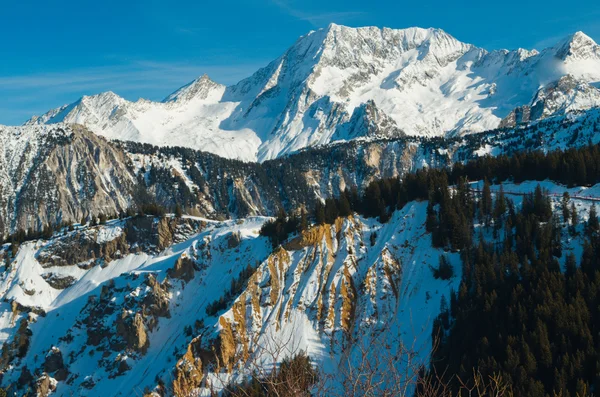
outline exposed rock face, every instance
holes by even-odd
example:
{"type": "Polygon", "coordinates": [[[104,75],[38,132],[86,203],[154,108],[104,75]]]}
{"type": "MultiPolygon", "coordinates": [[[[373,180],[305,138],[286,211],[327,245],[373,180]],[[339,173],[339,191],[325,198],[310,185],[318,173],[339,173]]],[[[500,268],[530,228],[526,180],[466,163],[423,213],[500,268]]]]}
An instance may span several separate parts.
{"type": "Polygon", "coordinates": [[[44,374],[36,380],[36,397],[46,397],[56,390],[57,381],[53,378],[46,374],[44,374]]]}
{"type": "MultiPolygon", "coordinates": [[[[446,167],[458,162],[476,158],[491,147],[495,148],[494,154],[510,154],[514,151],[559,148],[566,143],[570,146],[585,145],[590,138],[597,143],[596,127],[600,122],[598,111],[590,111],[581,115],[538,120],[534,127],[520,126],[515,130],[494,130],[484,134],[477,134],[451,139],[417,139],[409,137],[356,141],[352,141],[309,150],[284,158],[257,164],[245,164],[190,150],[173,148],[162,149],[128,143],[124,147],[136,164],[144,164],[146,172],[158,176],[150,179],[146,189],[152,192],[162,192],[160,196],[170,200],[176,200],[196,215],[214,218],[242,217],[258,215],[276,215],[278,208],[283,207],[290,212],[304,205],[312,209],[316,199],[338,195],[344,188],[356,186],[360,192],[374,179],[401,176],[408,172],[413,172],[423,167],[446,167]],[[173,163],[181,164],[176,167],[185,174],[186,179],[172,179],[173,163]],[[183,194],[186,185],[189,193],[183,194]]],[[[517,118],[528,119],[529,109],[525,107],[517,118]]],[[[167,206],[173,207],[177,201],[166,201],[167,206]]]]}
{"type": "Polygon", "coordinates": [[[113,332],[103,320],[104,316],[111,315],[115,312],[116,308],[110,301],[112,294],[111,288],[107,286],[105,289],[104,286],[99,300],[93,295],[89,297],[87,304],[82,311],[82,314],[86,315],[85,320],[86,330],[86,344],[93,346],[99,346],[111,337],[113,332]]]}
{"type": "Polygon", "coordinates": [[[143,216],[137,216],[128,220],[125,229],[128,243],[132,245],[134,244],[141,248],[141,247],[149,245],[156,245],[157,241],[155,231],[153,234],[153,229],[155,226],[155,222],[153,217],[143,216]]]}
{"type": "Polygon", "coordinates": [[[531,120],[531,107],[528,105],[524,105],[514,109],[511,113],[502,120],[499,125],[499,128],[510,128],[529,123],[531,120]]]}
{"type": "Polygon", "coordinates": [[[130,368],[129,364],[128,364],[126,359],[122,359],[118,361],[118,374],[120,375],[128,371],[130,368]]]}
{"type": "Polygon", "coordinates": [[[169,305],[170,301],[169,288],[171,287],[167,279],[163,283],[159,283],[153,275],[148,275],[146,279],[146,284],[152,289],[142,300],[145,313],[149,323],[149,329],[152,330],[158,321],[158,317],[170,317],[169,305]]]}
{"type": "Polygon", "coordinates": [[[209,78],[208,75],[204,74],[199,78],[193,81],[165,98],[164,102],[185,102],[194,99],[201,99],[199,100],[207,99],[213,91],[224,87],[216,83],[209,78]]]}
{"type": "Polygon", "coordinates": [[[337,129],[332,139],[334,140],[347,139],[353,139],[363,137],[374,137],[397,138],[404,136],[404,132],[398,127],[396,122],[379,109],[373,100],[369,101],[355,108],[349,121],[338,125],[337,129]]]}
{"type": "Polygon", "coordinates": [[[21,358],[25,356],[29,348],[30,340],[32,333],[29,327],[29,317],[25,317],[20,320],[19,325],[11,340],[8,341],[3,344],[0,363],[0,370],[4,370],[14,358],[21,358]]]}
{"type": "Polygon", "coordinates": [[[171,245],[173,241],[173,228],[176,223],[176,219],[171,221],[167,218],[162,218],[159,222],[157,226],[158,248],[162,250],[163,249],[171,245]]]}
{"type": "Polygon", "coordinates": [[[570,75],[566,75],[540,89],[536,94],[531,103],[516,108],[506,117],[501,122],[499,128],[511,128],[517,126],[544,119],[549,117],[587,109],[600,106],[600,90],[584,81],[577,79],[570,75]]]}
{"type": "MultiPolygon", "coordinates": [[[[313,31],[299,38],[285,53],[249,77],[230,87],[220,85],[203,76],[178,90],[161,102],[142,100],[130,102],[110,92],[84,97],[69,106],[51,111],[30,121],[31,125],[62,122],[83,124],[96,133],[109,138],[172,146],[179,145],[245,161],[264,161],[288,155],[307,148],[370,134],[377,120],[389,119],[408,135],[434,137],[464,135],[493,129],[515,108],[529,104],[539,87],[569,74],[586,82],[600,81],[600,46],[580,31],[541,51],[520,49],[488,51],[460,41],[440,29],[396,29],[369,27],[353,28],[332,24],[326,28],[313,31]],[[376,105],[383,117],[365,114],[365,106],[376,105]],[[362,122],[365,116],[372,121],[362,122]],[[348,128],[337,128],[349,123],[348,128]]],[[[381,133],[387,136],[397,135],[395,128],[386,128],[379,123],[381,133]]]]}
{"type": "Polygon", "coordinates": [[[582,32],[579,31],[568,37],[564,41],[557,51],[556,56],[564,61],[571,62],[579,60],[593,60],[600,59],[600,46],[594,42],[595,41],[582,32]]]}
{"type": "Polygon", "coordinates": [[[173,268],[169,269],[168,273],[169,277],[177,279],[181,279],[185,281],[185,282],[189,282],[194,276],[195,271],[197,267],[194,261],[190,258],[186,256],[181,256],[176,262],[173,268]]]}
{"type": "Polygon", "coordinates": [[[78,126],[44,128],[37,126],[18,129],[0,128],[0,141],[12,142],[0,152],[0,186],[1,218],[6,220],[2,230],[21,228],[39,230],[46,224],[56,224],[63,221],[77,222],[84,216],[97,215],[102,212],[106,214],[118,214],[134,204],[133,192],[136,181],[128,166],[129,162],[123,152],[117,149],[102,138],[78,126]]]}
{"type": "Polygon", "coordinates": [[[533,100],[531,107],[531,120],[538,120],[550,117],[554,115],[564,114],[568,112],[579,111],[595,107],[600,106],[600,89],[570,75],[567,75],[541,89],[533,100]]]}
{"type": "Polygon", "coordinates": [[[181,219],[164,217],[157,219],[151,216],[137,216],[127,220],[125,227],[126,240],[130,246],[135,246],[136,250],[153,251],[160,251],[168,247],[175,242],[178,242],[197,231],[202,227],[202,222],[189,219],[181,219]]]}
{"type": "Polygon", "coordinates": [[[149,345],[147,334],[146,326],[140,313],[136,313],[132,315],[128,313],[124,310],[119,318],[118,318],[116,326],[118,334],[126,341],[127,347],[140,352],[145,353],[149,345]]]}
{"type": "Polygon", "coordinates": [[[236,358],[237,343],[232,326],[231,322],[223,317],[219,317],[219,325],[222,329],[220,333],[220,365],[227,369],[228,373],[232,371],[235,363],[239,361],[236,358]]]}
{"type": "Polygon", "coordinates": [[[103,261],[109,262],[114,259],[126,255],[129,251],[129,246],[126,237],[122,232],[113,239],[108,241],[99,240],[98,234],[99,228],[88,229],[84,232],[76,232],[62,239],[58,239],[51,245],[44,248],[38,255],[38,260],[44,267],[61,266],[67,266],[102,258],[103,261]]]}
{"type": "Polygon", "coordinates": [[[46,356],[44,363],[44,370],[48,373],[52,373],[64,368],[64,364],[62,354],[59,348],[53,347],[50,351],[46,356]]]}
{"type": "Polygon", "coordinates": [[[29,386],[33,381],[34,380],[33,376],[29,370],[26,366],[23,366],[19,377],[18,380],[18,384],[21,388],[29,386]]]}
{"type": "MultiPolygon", "coordinates": [[[[399,307],[404,304],[420,304],[425,317],[434,318],[439,308],[439,298],[425,304],[424,293],[450,287],[447,282],[421,283],[425,274],[430,274],[429,264],[438,262],[438,252],[428,247],[429,237],[425,231],[426,203],[410,203],[404,212],[395,214],[387,224],[357,216],[339,219],[332,225],[317,225],[273,252],[267,239],[257,234],[267,217],[213,222],[186,218],[162,220],[148,216],[109,222],[105,225],[84,228],[47,240],[23,243],[7,277],[0,278],[2,290],[17,291],[14,309],[17,321],[26,316],[36,320],[25,355],[20,360],[15,354],[8,360],[2,385],[15,384],[22,373],[31,375],[16,392],[24,394],[27,387],[36,390],[36,380],[40,379],[40,392],[50,389],[49,379],[43,379],[43,373],[59,382],[55,393],[102,395],[135,393],[138,389],[151,396],[168,396],[171,390],[184,395],[214,385],[214,372],[220,369],[221,375],[236,374],[260,352],[270,347],[265,341],[273,336],[276,343],[286,343],[287,334],[301,339],[288,342],[303,349],[316,346],[335,361],[365,332],[383,332],[380,320],[391,323],[396,330],[406,330],[393,321],[407,317],[399,307]],[[49,269],[37,262],[41,252],[55,252],[51,256],[61,256],[56,242],[87,233],[101,246],[124,234],[130,254],[87,270],[74,263],[49,269]],[[36,280],[36,294],[51,311],[44,317],[25,312],[33,298],[23,293],[19,284],[28,277],[36,280]],[[61,292],[55,290],[40,277],[48,272],[76,277],[75,285],[61,292]],[[158,251],[160,223],[170,236],[171,244],[166,250],[158,251]],[[222,298],[224,307],[211,314],[208,306],[222,298]],[[136,243],[127,241],[133,234],[140,238],[136,243]]],[[[5,350],[16,352],[17,324],[10,327],[11,338],[5,350]]],[[[378,161],[382,151],[373,149],[369,154],[372,164],[378,161]]]]}
{"type": "Polygon", "coordinates": [[[412,244],[423,244],[422,240],[431,238],[424,232],[425,208],[421,202],[405,209],[380,229],[373,229],[373,225],[356,216],[340,218],[332,225],[317,225],[273,252],[259,267],[230,309],[218,318],[219,363],[221,371],[236,372],[255,355],[260,355],[261,359],[291,347],[295,343],[299,346],[319,346],[326,354],[335,356],[344,352],[351,354],[352,349],[369,349],[368,341],[358,342],[369,335],[387,335],[392,338],[384,324],[387,320],[399,326],[398,331],[412,327],[401,322],[410,319],[411,314],[398,309],[416,296],[420,281],[431,273],[425,263],[436,263],[439,259],[439,253],[415,250],[412,244]],[[405,281],[403,274],[406,266],[413,273],[405,281]],[[310,331],[303,336],[298,336],[297,327],[310,331]]]}
{"type": "MultiPolygon", "coordinates": [[[[71,372],[73,362],[89,357],[93,367],[97,366],[106,371],[107,379],[124,376],[135,362],[148,352],[150,333],[158,329],[160,318],[170,318],[172,305],[172,284],[177,279],[169,277],[168,273],[189,283],[197,271],[205,269],[195,263],[196,256],[202,256],[204,260],[210,260],[210,246],[193,244],[189,251],[181,252],[173,259],[180,259],[173,269],[144,269],[141,274],[124,272],[122,265],[159,256],[158,245],[167,243],[171,249],[177,242],[186,241],[206,227],[206,222],[188,218],[141,216],[124,220],[112,220],[103,225],[79,227],[75,230],[62,232],[49,239],[26,242],[21,245],[15,258],[11,258],[13,266],[1,280],[5,300],[2,304],[12,319],[4,324],[11,329],[10,337],[4,343],[0,360],[0,371],[6,371],[13,365],[12,379],[4,384],[15,383],[18,370],[22,379],[20,391],[30,388],[42,394],[52,391],[56,381],[71,384],[76,380],[78,387],[93,388],[97,380],[93,376],[85,379],[76,371],[71,372]],[[67,295],[64,312],[53,310],[48,332],[63,331],[52,339],[54,347],[49,351],[30,353],[30,346],[46,337],[43,329],[29,323],[47,319],[44,309],[51,305],[50,299],[60,299],[67,295]],[[127,238],[127,229],[135,231],[140,239],[132,249],[127,238]],[[37,365],[32,371],[24,369],[27,354],[37,365]],[[124,256],[132,250],[141,252],[137,255],[124,256]],[[69,321],[69,328],[64,328],[62,321],[69,321]],[[103,266],[87,266],[90,261],[103,266]],[[13,283],[12,277],[23,279],[13,283]],[[63,294],[55,289],[67,289],[63,294]],[[44,307],[34,306],[37,301],[44,307]],[[77,283],[79,288],[70,288],[77,283]]],[[[177,282],[177,296],[186,284],[177,282]]],[[[219,245],[225,246],[225,237],[219,245]]]]}
{"type": "Polygon", "coordinates": [[[193,352],[200,347],[200,338],[196,338],[189,344],[185,355],[176,363],[172,385],[173,392],[175,396],[186,396],[191,395],[192,392],[199,387],[204,376],[202,370],[202,362],[200,358],[200,352],[193,352]]]}
{"type": "Polygon", "coordinates": [[[46,273],[42,275],[42,276],[47,283],[54,288],[61,290],[67,288],[73,284],[77,280],[71,276],[60,276],[54,273],[46,273]]]}
{"type": "Polygon", "coordinates": [[[227,240],[227,247],[231,249],[234,248],[238,247],[241,241],[241,236],[239,232],[233,232],[228,235],[227,240]]]}

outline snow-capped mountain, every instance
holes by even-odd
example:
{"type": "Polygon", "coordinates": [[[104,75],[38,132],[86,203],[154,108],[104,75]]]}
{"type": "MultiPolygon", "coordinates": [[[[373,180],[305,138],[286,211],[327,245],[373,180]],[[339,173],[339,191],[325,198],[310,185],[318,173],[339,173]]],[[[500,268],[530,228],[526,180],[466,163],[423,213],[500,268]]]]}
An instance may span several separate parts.
{"type": "Polygon", "coordinates": [[[541,51],[515,50],[488,51],[459,41],[441,30],[413,28],[398,30],[372,27],[352,28],[332,24],[327,28],[312,32],[302,37],[280,57],[236,85],[225,87],[203,76],[158,102],[142,100],[130,102],[111,92],[85,97],[74,103],[31,119],[27,124],[43,124],[63,122],[84,124],[91,130],[110,139],[129,140],[163,146],[182,146],[208,151],[224,157],[261,162],[308,147],[373,135],[372,125],[383,124],[388,127],[378,129],[379,134],[392,137],[404,134],[420,136],[451,136],[491,130],[497,127],[514,124],[515,114],[527,113],[525,117],[518,116],[520,122],[535,121],[552,115],[599,106],[600,46],[583,33],[578,32],[541,51]]]}

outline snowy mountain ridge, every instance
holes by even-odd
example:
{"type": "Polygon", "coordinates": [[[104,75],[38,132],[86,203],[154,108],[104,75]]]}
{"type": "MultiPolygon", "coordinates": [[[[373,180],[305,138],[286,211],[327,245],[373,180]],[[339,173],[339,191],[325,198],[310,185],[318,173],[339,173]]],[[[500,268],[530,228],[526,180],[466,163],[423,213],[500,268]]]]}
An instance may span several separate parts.
{"type": "MultiPolygon", "coordinates": [[[[30,229],[41,231],[45,225],[75,222],[103,213],[116,215],[149,200],[171,209],[179,205],[196,215],[214,219],[275,215],[281,206],[290,211],[304,205],[312,207],[317,200],[337,195],[347,187],[355,186],[362,191],[374,179],[400,176],[427,167],[444,167],[486,155],[506,155],[531,150],[548,151],[579,147],[600,142],[600,109],[574,110],[541,119],[534,119],[544,106],[524,107],[504,120],[503,128],[458,137],[436,138],[408,136],[385,114],[369,102],[358,107],[350,121],[337,126],[346,136],[354,138],[302,149],[296,153],[260,163],[245,163],[182,147],[163,147],[137,143],[109,141],[91,132],[84,126],[63,123],[0,128],[0,234],[30,229]]],[[[569,89],[548,92],[543,101],[546,107],[553,104],[553,96],[577,95],[579,85],[575,85],[575,92],[569,89]]]]}
{"type": "Polygon", "coordinates": [[[375,110],[366,115],[368,125],[372,114],[396,124],[389,131],[390,135],[451,136],[491,130],[497,127],[518,108],[535,105],[549,88],[560,84],[564,79],[577,81],[576,95],[554,95],[551,106],[546,106],[538,118],[600,105],[600,92],[595,85],[600,79],[600,46],[583,33],[578,32],[539,52],[520,49],[489,51],[459,41],[440,29],[380,29],[375,27],[353,28],[332,24],[328,28],[314,31],[302,37],[280,57],[248,78],[228,87],[215,83],[206,74],[176,91],[161,102],[142,100],[130,102],[111,92],[85,97],[74,103],[31,119],[27,124],[41,124],[62,122],[83,124],[96,133],[111,139],[130,140],[164,146],[183,146],[204,150],[229,158],[260,162],[309,147],[342,140],[349,140],[368,133],[368,129],[351,124],[364,122],[364,118],[357,114],[366,105],[375,110]]]}

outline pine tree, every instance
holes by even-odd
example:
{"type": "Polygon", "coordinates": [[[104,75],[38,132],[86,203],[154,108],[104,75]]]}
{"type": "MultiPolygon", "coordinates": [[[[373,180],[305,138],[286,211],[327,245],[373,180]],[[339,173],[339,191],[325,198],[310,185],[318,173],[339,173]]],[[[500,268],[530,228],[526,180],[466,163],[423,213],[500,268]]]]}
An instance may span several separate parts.
{"type": "Polygon", "coordinates": [[[53,229],[51,225],[48,222],[43,228],[42,236],[44,239],[48,239],[52,237],[53,233],[53,229]]]}
{"type": "Polygon", "coordinates": [[[299,226],[300,231],[303,231],[308,229],[308,221],[306,211],[303,206],[300,213],[300,217],[299,226]]]}
{"type": "Polygon", "coordinates": [[[569,205],[570,197],[569,193],[565,191],[563,194],[562,201],[562,209],[563,219],[565,223],[569,223],[570,216],[569,205]]]}
{"type": "Polygon", "coordinates": [[[598,233],[600,227],[597,214],[595,203],[594,202],[590,208],[589,214],[589,218],[587,224],[587,232],[589,237],[591,238],[598,233]]]}
{"type": "Polygon", "coordinates": [[[333,224],[337,218],[339,214],[339,213],[336,202],[334,199],[326,199],[325,206],[325,222],[329,224],[333,224]]]}
{"type": "Polygon", "coordinates": [[[287,214],[284,208],[283,207],[279,207],[277,214],[277,218],[276,220],[283,223],[284,222],[287,220],[287,214]]]}
{"type": "Polygon", "coordinates": [[[433,269],[433,274],[436,279],[448,280],[453,277],[454,273],[453,268],[448,259],[445,255],[440,255],[439,260],[439,265],[437,269],[433,269]]]}
{"type": "Polygon", "coordinates": [[[339,215],[340,216],[345,217],[350,215],[352,211],[350,203],[347,196],[345,192],[341,192],[338,203],[339,215]]]}
{"type": "Polygon", "coordinates": [[[438,228],[439,224],[438,223],[437,214],[434,208],[433,200],[432,198],[432,194],[430,194],[430,197],[426,211],[427,216],[426,221],[426,230],[431,233],[438,228]]]}
{"type": "Polygon", "coordinates": [[[578,215],[574,202],[571,202],[571,208],[570,212],[571,216],[571,220],[570,233],[573,235],[575,235],[578,222],[579,222],[578,215]]]}
{"type": "Polygon", "coordinates": [[[365,192],[363,202],[363,210],[366,216],[371,217],[377,216],[381,214],[381,207],[383,204],[381,197],[381,191],[378,183],[372,181],[368,186],[365,192]]]}
{"type": "Polygon", "coordinates": [[[482,197],[480,201],[481,208],[484,218],[484,222],[486,226],[489,226],[490,221],[490,217],[492,213],[492,201],[491,190],[489,182],[486,177],[484,180],[484,184],[482,192],[482,197]]]}
{"type": "Polygon", "coordinates": [[[385,205],[382,200],[379,205],[379,221],[382,223],[387,223],[391,217],[391,216],[387,209],[385,205]]]}
{"type": "Polygon", "coordinates": [[[320,200],[317,200],[316,204],[315,205],[315,222],[320,225],[325,223],[325,208],[323,204],[320,200]]]}
{"type": "Polygon", "coordinates": [[[539,348],[539,354],[540,362],[544,367],[549,368],[552,366],[552,356],[548,332],[546,325],[539,319],[536,326],[536,331],[537,341],[539,348]]]}
{"type": "Polygon", "coordinates": [[[352,211],[358,211],[358,209],[360,202],[360,197],[358,192],[358,188],[356,186],[352,186],[351,190],[346,189],[346,195],[350,203],[350,204],[352,211]]]}
{"type": "Polygon", "coordinates": [[[587,173],[586,168],[585,161],[581,153],[577,153],[576,166],[576,177],[575,175],[577,185],[582,186],[586,185],[587,183],[587,173]]]}
{"type": "Polygon", "coordinates": [[[181,218],[183,215],[183,211],[180,204],[177,204],[175,207],[175,209],[174,213],[176,218],[181,218]]]}
{"type": "Polygon", "coordinates": [[[506,203],[505,195],[503,187],[503,185],[500,185],[500,188],[498,193],[496,197],[496,200],[494,210],[494,216],[496,220],[496,221],[500,220],[501,216],[505,213],[507,208],[506,203]]]}
{"type": "Polygon", "coordinates": [[[576,274],[575,273],[577,269],[576,259],[574,254],[572,253],[568,253],[565,260],[565,265],[566,269],[565,274],[567,277],[571,277],[576,274]]]}

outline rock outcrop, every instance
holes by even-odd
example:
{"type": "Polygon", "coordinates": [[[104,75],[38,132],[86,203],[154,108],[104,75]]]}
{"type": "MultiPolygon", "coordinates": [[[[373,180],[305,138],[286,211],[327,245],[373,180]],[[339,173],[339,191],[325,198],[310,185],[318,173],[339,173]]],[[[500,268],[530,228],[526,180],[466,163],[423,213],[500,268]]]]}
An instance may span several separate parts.
{"type": "Polygon", "coordinates": [[[45,397],[49,396],[52,392],[56,390],[57,380],[51,377],[47,374],[43,374],[41,377],[36,380],[36,397],[45,397]]]}
{"type": "Polygon", "coordinates": [[[187,350],[183,357],[178,360],[175,368],[172,385],[172,389],[175,396],[187,396],[200,386],[204,376],[202,370],[203,370],[199,352],[195,351],[199,349],[200,343],[200,338],[195,338],[188,346],[187,350]]]}
{"type": "Polygon", "coordinates": [[[123,310],[121,316],[117,318],[116,329],[118,334],[125,340],[127,347],[133,350],[144,354],[149,346],[149,342],[147,334],[147,330],[142,315],[138,313],[133,314],[129,313],[125,310],[123,310]]]}

